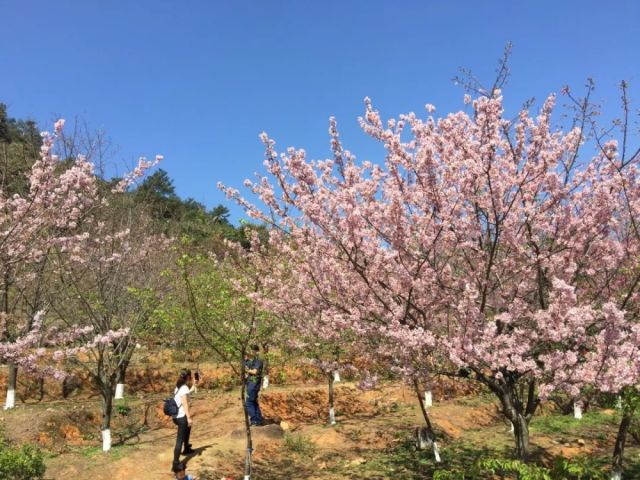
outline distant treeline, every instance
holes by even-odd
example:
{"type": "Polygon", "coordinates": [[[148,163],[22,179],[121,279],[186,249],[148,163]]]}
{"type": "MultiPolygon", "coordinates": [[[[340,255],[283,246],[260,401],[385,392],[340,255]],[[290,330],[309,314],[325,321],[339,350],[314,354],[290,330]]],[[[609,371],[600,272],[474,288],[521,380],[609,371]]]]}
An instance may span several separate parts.
{"type": "MultiPolygon", "coordinates": [[[[155,233],[164,233],[173,237],[187,236],[197,245],[205,246],[216,251],[223,248],[224,240],[239,242],[248,247],[247,232],[250,228],[264,233],[263,227],[247,223],[237,226],[232,225],[229,219],[229,209],[223,205],[218,205],[210,209],[193,198],[184,199],[177,195],[172,180],[167,172],[161,168],[148,176],[127,194],[130,203],[121,207],[129,210],[133,208],[137,215],[144,215],[153,227],[155,233]]],[[[9,116],[6,105],[0,102],[0,186],[5,193],[19,193],[28,187],[25,174],[31,167],[38,156],[41,145],[40,131],[46,129],[39,126],[35,121],[27,119],[17,119],[9,116]]],[[[92,146],[96,141],[85,125],[77,134],[63,140],[65,146],[61,161],[61,168],[71,160],[64,155],[86,154],[91,161],[98,163],[97,159],[91,158],[99,149],[92,146]]],[[[101,178],[101,183],[107,192],[120,178],[101,178]]]]}

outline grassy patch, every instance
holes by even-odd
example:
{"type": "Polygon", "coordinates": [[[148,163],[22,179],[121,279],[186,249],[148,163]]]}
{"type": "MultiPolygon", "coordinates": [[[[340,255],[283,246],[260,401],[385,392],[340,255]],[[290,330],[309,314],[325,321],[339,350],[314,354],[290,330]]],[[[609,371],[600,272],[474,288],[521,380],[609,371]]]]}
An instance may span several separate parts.
{"type": "Polygon", "coordinates": [[[480,448],[474,445],[464,444],[451,445],[441,450],[441,462],[436,464],[432,450],[417,450],[413,442],[407,439],[389,450],[376,455],[368,459],[366,463],[362,465],[358,472],[352,470],[349,474],[349,478],[388,478],[408,480],[415,480],[439,478],[466,478],[473,479],[473,477],[465,477],[459,476],[470,469],[479,459],[503,453],[487,448],[480,448]]]}
{"type": "Polygon", "coordinates": [[[101,447],[95,446],[85,446],[87,447],[83,447],[76,450],[82,457],[89,459],[91,459],[103,453],[101,447]]]}
{"type": "MultiPolygon", "coordinates": [[[[522,465],[513,460],[513,446],[499,446],[488,441],[482,445],[462,440],[440,447],[441,462],[436,464],[432,450],[417,450],[414,443],[411,439],[399,437],[399,442],[385,451],[370,454],[362,464],[354,466],[347,462],[341,466],[340,473],[344,478],[359,479],[430,480],[484,480],[491,478],[516,479],[517,472],[530,474],[521,478],[564,480],[595,480],[609,477],[610,451],[587,457],[576,457],[568,460],[561,457],[549,458],[544,463],[546,467],[535,461],[528,465],[522,465]],[[499,476],[494,477],[491,468],[499,476]]],[[[637,448],[628,448],[625,463],[625,478],[640,478],[640,458],[637,448]]],[[[591,420],[596,423],[597,418],[591,420]]]]}
{"type": "Polygon", "coordinates": [[[87,459],[92,460],[104,455],[108,455],[110,459],[117,461],[129,455],[134,446],[124,444],[122,445],[113,446],[109,452],[105,454],[103,451],[101,446],[94,445],[81,447],[69,447],[68,451],[76,453],[87,459]]]}
{"type": "Polygon", "coordinates": [[[317,447],[316,445],[310,438],[303,435],[299,434],[286,433],[284,439],[284,447],[287,451],[301,455],[312,455],[316,451],[317,447]]]}
{"type": "Polygon", "coordinates": [[[609,414],[598,411],[593,411],[584,414],[582,419],[578,420],[570,415],[551,415],[536,417],[532,419],[530,427],[531,433],[540,433],[550,435],[559,435],[566,434],[570,432],[580,432],[587,431],[604,427],[611,427],[616,428],[620,420],[620,413],[609,414]]]}
{"type": "Polygon", "coordinates": [[[494,394],[490,393],[482,393],[478,395],[466,396],[455,399],[455,403],[463,406],[476,407],[482,406],[496,402],[496,398],[494,394]]]}

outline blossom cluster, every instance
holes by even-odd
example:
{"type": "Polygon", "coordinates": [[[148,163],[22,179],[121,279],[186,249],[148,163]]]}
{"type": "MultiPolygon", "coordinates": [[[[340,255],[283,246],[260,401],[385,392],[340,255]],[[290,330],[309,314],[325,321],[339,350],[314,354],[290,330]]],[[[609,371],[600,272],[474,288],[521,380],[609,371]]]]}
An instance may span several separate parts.
{"type": "MultiPolygon", "coordinates": [[[[115,232],[100,219],[105,216],[101,209],[108,206],[107,197],[100,191],[93,165],[85,156],[79,155],[63,167],[56,152],[56,143],[61,135],[65,122],[61,119],[54,124],[54,133],[43,132],[40,154],[33,164],[27,176],[27,188],[24,192],[14,193],[0,190],[0,275],[2,290],[16,289],[24,295],[40,295],[44,289],[45,273],[54,268],[58,280],[63,281],[66,272],[79,265],[106,274],[122,271],[122,263],[127,262],[130,269],[139,269],[142,259],[149,258],[154,248],[166,246],[166,240],[149,237],[147,241],[133,242],[126,226],[115,232]]],[[[59,377],[63,374],[60,369],[47,365],[46,359],[52,357],[57,363],[82,351],[110,344],[114,345],[131,335],[127,326],[111,326],[104,322],[92,322],[76,318],[60,318],[44,323],[42,311],[31,318],[17,310],[0,313],[0,333],[3,339],[0,345],[0,363],[12,363],[28,371],[59,377]]],[[[154,161],[141,160],[135,170],[125,176],[119,185],[123,191],[163,157],[157,156],[154,161]]],[[[59,312],[64,305],[56,305],[50,310],[59,312]]],[[[69,289],[69,285],[62,285],[62,291],[69,289]]],[[[41,299],[34,299],[31,303],[39,303],[41,299]]],[[[61,302],[60,295],[53,302],[61,302]]]]}
{"type": "MultiPolygon", "coordinates": [[[[237,190],[221,186],[228,196],[239,202],[250,215],[272,226],[268,247],[276,265],[265,280],[270,294],[259,297],[265,309],[307,320],[308,330],[325,339],[347,328],[380,359],[387,359],[394,368],[411,375],[436,362],[468,368],[495,386],[522,377],[536,380],[541,398],[561,389],[576,395],[582,387],[591,386],[604,391],[615,391],[640,379],[637,324],[640,236],[635,229],[640,216],[639,160],[622,162],[614,140],[601,145],[590,159],[577,160],[586,133],[575,127],[566,131],[551,127],[556,97],[551,94],[534,117],[525,109],[513,120],[505,118],[501,91],[491,96],[465,97],[473,112],[455,112],[438,119],[430,115],[424,120],[412,113],[384,122],[368,98],[360,123],[364,132],[385,147],[384,163],[360,162],[342,145],[334,118],[329,121],[332,158],[320,161],[308,160],[305,150],[290,148],[283,154],[276,151],[275,142],[263,133],[266,173],[244,183],[261,200],[261,209],[243,198],[237,190]]],[[[429,115],[436,109],[426,105],[429,115]]]]}

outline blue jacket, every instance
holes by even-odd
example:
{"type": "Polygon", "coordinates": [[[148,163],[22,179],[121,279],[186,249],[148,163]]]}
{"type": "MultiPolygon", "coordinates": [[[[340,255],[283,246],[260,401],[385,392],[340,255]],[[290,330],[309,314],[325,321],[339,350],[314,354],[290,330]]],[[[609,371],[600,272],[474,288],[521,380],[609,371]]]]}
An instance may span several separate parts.
{"type": "Polygon", "coordinates": [[[247,383],[255,383],[260,384],[262,377],[263,361],[258,357],[254,357],[253,359],[245,361],[245,369],[256,369],[258,373],[255,375],[247,375],[247,383]]]}

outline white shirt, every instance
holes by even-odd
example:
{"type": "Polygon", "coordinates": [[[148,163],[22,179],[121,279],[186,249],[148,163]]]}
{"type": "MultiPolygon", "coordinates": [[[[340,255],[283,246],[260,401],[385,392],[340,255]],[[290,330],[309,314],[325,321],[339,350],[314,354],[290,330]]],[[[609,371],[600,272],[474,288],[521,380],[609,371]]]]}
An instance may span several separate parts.
{"type": "Polygon", "coordinates": [[[183,406],[181,396],[189,396],[190,390],[187,385],[183,385],[178,389],[177,387],[174,392],[174,399],[179,408],[178,413],[175,418],[183,418],[186,414],[183,406]]]}

